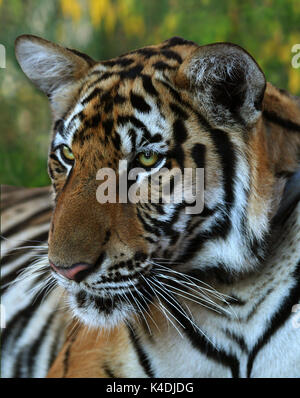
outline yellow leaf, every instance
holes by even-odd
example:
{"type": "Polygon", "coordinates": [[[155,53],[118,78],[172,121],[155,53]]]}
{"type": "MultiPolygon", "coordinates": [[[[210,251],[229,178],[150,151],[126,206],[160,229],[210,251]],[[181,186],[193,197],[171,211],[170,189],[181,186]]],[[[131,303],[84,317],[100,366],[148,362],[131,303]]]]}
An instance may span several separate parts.
{"type": "Polygon", "coordinates": [[[300,69],[290,68],[289,70],[289,74],[288,87],[289,91],[293,94],[298,94],[300,91],[300,69]]]}
{"type": "Polygon", "coordinates": [[[164,24],[168,32],[172,33],[177,27],[178,21],[178,15],[172,14],[168,15],[167,15],[165,19],[164,24]]]}
{"type": "Polygon", "coordinates": [[[116,22],[116,11],[112,5],[110,4],[109,3],[107,10],[106,8],[105,21],[105,28],[107,33],[109,34],[113,32],[116,22]]]}
{"type": "Polygon", "coordinates": [[[71,17],[71,18],[74,22],[78,22],[80,20],[81,12],[81,7],[78,1],[79,0],[60,0],[61,7],[63,15],[66,17],[71,17]]]}
{"type": "Polygon", "coordinates": [[[117,5],[118,10],[118,14],[123,21],[126,18],[134,11],[134,7],[135,5],[133,0],[118,0],[117,5]]]}
{"type": "Polygon", "coordinates": [[[110,1],[108,0],[90,0],[89,3],[89,11],[91,19],[93,26],[98,27],[105,16],[109,7],[110,7],[110,1]]]}
{"type": "Polygon", "coordinates": [[[124,20],[123,21],[124,29],[127,35],[130,36],[139,35],[143,35],[145,30],[145,28],[144,21],[142,17],[137,15],[130,15],[129,17],[124,20]]]}

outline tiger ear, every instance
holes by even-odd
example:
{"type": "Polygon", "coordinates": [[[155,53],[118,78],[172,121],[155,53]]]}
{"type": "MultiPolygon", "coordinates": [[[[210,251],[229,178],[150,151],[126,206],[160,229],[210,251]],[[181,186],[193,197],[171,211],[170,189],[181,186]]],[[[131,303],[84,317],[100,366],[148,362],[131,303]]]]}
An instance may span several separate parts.
{"type": "Polygon", "coordinates": [[[265,78],[263,73],[255,61],[245,50],[238,46],[230,43],[218,43],[199,47],[185,59],[178,71],[175,81],[178,86],[189,91],[193,96],[198,106],[214,127],[223,126],[232,126],[238,123],[243,127],[248,127],[254,124],[259,119],[266,83],[265,78]]]}
{"type": "Polygon", "coordinates": [[[34,84],[49,97],[53,111],[56,117],[64,113],[75,94],[81,79],[95,62],[88,56],[77,51],[65,48],[41,38],[31,35],[22,35],[17,38],[15,42],[15,51],[16,57],[23,71],[34,84]]]}

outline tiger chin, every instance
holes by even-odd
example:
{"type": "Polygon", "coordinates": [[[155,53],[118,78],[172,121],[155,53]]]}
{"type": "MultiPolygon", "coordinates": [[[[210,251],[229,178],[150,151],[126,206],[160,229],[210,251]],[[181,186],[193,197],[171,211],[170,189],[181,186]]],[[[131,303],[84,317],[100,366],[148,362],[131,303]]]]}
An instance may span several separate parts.
{"type": "Polygon", "coordinates": [[[74,316],[88,326],[99,328],[112,329],[123,322],[129,322],[133,320],[136,311],[131,304],[125,303],[121,300],[118,302],[115,300],[87,294],[82,291],[78,294],[85,296],[85,306],[79,305],[77,297],[71,292],[67,301],[74,316]]]}
{"type": "MultiPolygon", "coordinates": [[[[52,275],[57,281],[59,285],[63,287],[68,294],[65,296],[65,300],[73,316],[81,321],[88,326],[95,328],[106,329],[110,330],[123,322],[128,323],[134,322],[137,316],[141,315],[142,311],[145,311],[148,304],[152,302],[153,298],[149,290],[145,289],[145,282],[142,281],[138,282],[133,277],[126,287],[123,282],[121,287],[115,288],[111,291],[105,287],[99,286],[97,288],[93,287],[94,283],[91,281],[85,281],[83,286],[80,284],[64,280],[55,273],[52,275]]],[[[117,285],[117,281],[114,283],[117,285]]]]}

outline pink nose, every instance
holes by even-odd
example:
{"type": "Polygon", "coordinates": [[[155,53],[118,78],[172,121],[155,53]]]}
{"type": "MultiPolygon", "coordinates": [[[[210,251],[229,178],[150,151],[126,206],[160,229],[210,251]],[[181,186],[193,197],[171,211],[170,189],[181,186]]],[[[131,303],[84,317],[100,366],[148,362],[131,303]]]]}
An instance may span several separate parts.
{"type": "Polygon", "coordinates": [[[90,272],[93,267],[93,265],[85,263],[81,263],[75,264],[72,266],[68,268],[61,267],[55,266],[50,260],[50,265],[53,270],[68,279],[73,280],[77,282],[81,282],[90,272]]]}

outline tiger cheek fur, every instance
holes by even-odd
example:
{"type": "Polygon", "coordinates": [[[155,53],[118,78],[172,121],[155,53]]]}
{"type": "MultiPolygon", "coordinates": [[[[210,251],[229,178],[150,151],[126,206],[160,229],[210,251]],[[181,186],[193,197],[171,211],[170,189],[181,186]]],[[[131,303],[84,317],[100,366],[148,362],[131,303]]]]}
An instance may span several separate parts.
{"type": "MultiPolygon", "coordinates": [[[[202,279],[233,279],[254,270],[264,256],[265,239],[269,232],[271,217],[277,211],[276,194],[280,196],[286,180],[276,175],[276,156],[270,154],[268,138],[262,122],[263,101],[268,112],[268,97],[274,95],[258,65],[246,51],[235,45],[224,43],[199,47],[194,43],[178,38],[168,40],[159,45],[143,48],[108,61],[98,62],[73,50],[69,50],[32,36],[21,36],[16,42],[16,54],[22,68],[29,78],[49,96],[54,118],[53,135],[49,155],[49,171],[55,193],[55,205],[49,237],[49,260],[53,267],[55,277],[70,293],[70,304],[76,315],[89,324],[109,326],[141,310],[141,297],[149,303],[153,301],[154,295],[147,279],[158,262],[168,261],[178,265],[178,270],[188,273],[198,272],[202,279]],[[97,170],[107,167],[118,173],[119,161],[125,160],[132,165],[142,151],[151,151],[159,155],[159,167],[205,169],[205,204],[202,212],[193,216],[186,212],[187,203],[174,204],[162,203],[98,203],[96,195],[98,185],[97,170]],[[65,158],[62,148],[67,148],[70,158],[65,158]]],[[[296,168],[295,154],[292,150],[281,170],[296,168]]],[[[287,140],[299,146],[299,140],[286,133],[287,140]]]]}

